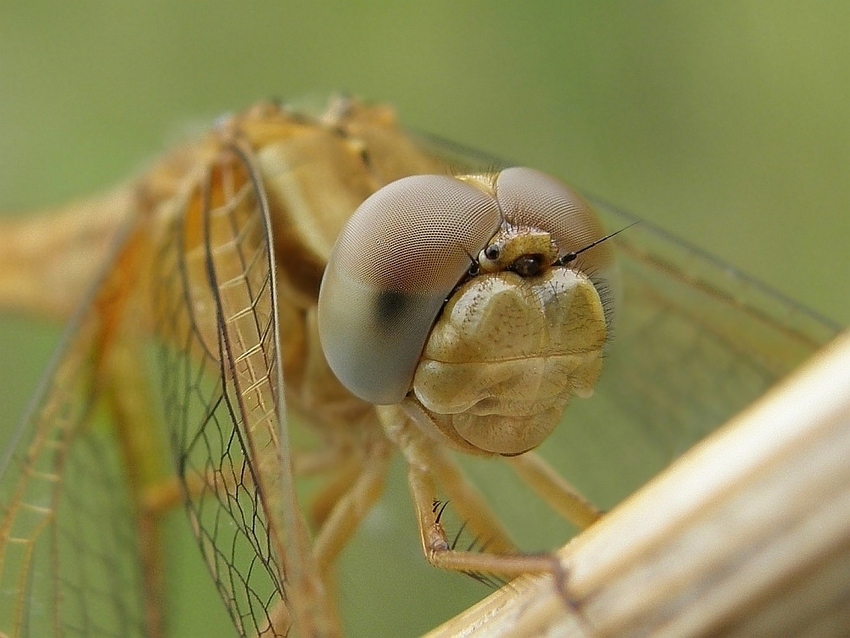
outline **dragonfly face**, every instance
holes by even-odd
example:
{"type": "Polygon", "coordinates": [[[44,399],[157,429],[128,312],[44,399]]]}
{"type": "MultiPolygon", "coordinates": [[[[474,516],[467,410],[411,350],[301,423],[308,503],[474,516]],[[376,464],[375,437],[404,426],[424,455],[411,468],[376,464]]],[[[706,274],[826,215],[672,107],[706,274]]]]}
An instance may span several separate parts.
{"type": "MultiPolygon", "coordinates": [[[[264,104],[219,125],[208,137],[168,157],[110,202],[129,202],[130,217],[104,273],[72,322],[65,348],[5,461],[0,476],[0,631],[54,636],[79,626],[123,635],[162,632],[166,587],[158,523],[163,511],[182,504],[237,632],[243,635],[300,633],[333,634],[340,630],[327,591],[335,559],[380,495],[392,450],[405,456],[424,549],[434,564],[464,571],[514,574],[548,569],[549,563],[521,555],[447,449],[510,457],[536,447],[604,506],[613,505],[696,440],[759,394],[832,334],[830,328],[743,280],[731,280],[717,266],[644,226],[616,238],[623,276],[622,309],[611,258],[613,242],[604,242],[565,266],[563,258],[630,222],[604,206],[599,224],[578,195],[560,183],[528,168],[479,172],[475,157],[407,135],[388,109],[339,100],[317,119],[264,104]],[[446,542],[435,499],[448,500],[479,543],[510,558],[454,550],[458,540],[446,542]],[[314,494],[309,532],[293,489],[297,474],[318,473],[326,480],[314,494]],[[303,451],[290,445],[287,413],[313,427],[322,444],[303,451]],[[588,395],[596,387],[593,400],[575,402],[567,412],[568,427],[555,428],[570,394],[588,395]],[[80,508],[114,526],[75,528],[80,508]],[[149,385],[160,386],[164,419],[144,391],[149,385]],[[153,383],[139,362],[153,359],[153,383]],[[119,564],[121,586],[107,584],[119,564]],[[109,425],[96,425],[98,412],[108,416],[109,425]],[[166,436],[151,426],[165,421],[166,436]]],[[[586,525],[594,511],[551,483],[541,491],[548,501],[577,503],[570,514],[586,525]]],[[[508,461],[526,479],[545,475],[532,454],[508,461]]],[[[27,302],[31,310],[47,307],[44,299],[27,302]]]]}
{"type": "Polygon", "coordinates": [[[455,448],[472,453],[516,455],[537,447],[554,429],[572,393],[590,395],[600,372],[602,350],[615,309],[610,297],[605,310],[598,290],[609,292],[614,268],[610,250],[601,245],[578,266],[559,263],[567,256],[599,240],[603,230],[588,205],[565,186],[531,169],[513,168],[481,177],[415,176],[399,180],[377,191],[357,209],[340,235],[326,269],[318,305],[319,328],[324,352],[336,376],[356,395],[375,404],[398,404],[410,393],[455,448]],[[592,282],[586,273],[592,270],[597,282],[592,282]]]}

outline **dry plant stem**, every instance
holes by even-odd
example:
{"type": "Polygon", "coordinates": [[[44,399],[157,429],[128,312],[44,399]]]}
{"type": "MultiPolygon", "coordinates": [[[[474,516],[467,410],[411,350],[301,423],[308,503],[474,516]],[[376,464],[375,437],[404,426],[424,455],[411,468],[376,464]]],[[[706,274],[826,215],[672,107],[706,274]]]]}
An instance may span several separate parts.
{"type": "Polygon", "coordinates": [[[534,452],[529,452],[515,457],[504,457],[504,461],[510,466],[524,482],[561,516],[581,529],[585,529],[601,518],[602,512],[593,505],[576,490],[547,463],[544,459],[534,452]]]}
{"type": "Polygon", "coordinates": [[[567,586],[589,623],[586,627],[565,611],[548,578],[520,579],[429,634],[432,638],[455,635],[498,636],[552,635],[565,636],[622,636],[771,635],[846,636],[850,621],[850,451],[850,339],[849,332],[832,343],[799,372],[694,449],[560,552],[570,577],[567,586]]]}

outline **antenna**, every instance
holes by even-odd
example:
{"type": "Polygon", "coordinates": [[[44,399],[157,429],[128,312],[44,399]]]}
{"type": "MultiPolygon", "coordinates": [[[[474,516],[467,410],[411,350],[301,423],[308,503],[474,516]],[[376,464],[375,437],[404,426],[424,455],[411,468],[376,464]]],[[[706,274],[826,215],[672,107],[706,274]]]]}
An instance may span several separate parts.
{"type": "Polygon", "coordinates": [[[556,263],[559,265],[565,265],[570,263],[576,259],[580,254],[610,239],[622,232],[641,222],[638,220],[604,237],[597,240],[578,250],[567,253],[558,259],[556,263]]]}

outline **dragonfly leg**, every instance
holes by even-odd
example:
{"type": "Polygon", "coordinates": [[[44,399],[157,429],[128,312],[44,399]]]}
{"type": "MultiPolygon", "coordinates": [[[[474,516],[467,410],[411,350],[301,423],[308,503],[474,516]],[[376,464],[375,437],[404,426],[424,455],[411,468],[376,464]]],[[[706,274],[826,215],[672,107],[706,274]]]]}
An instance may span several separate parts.
{"type": "Polygon", "coordinates": [[[513,469],[520,478],[554,510],[561,516],[581,529],[585,529],[601,518],[603,512],[597,508],[584,497],[542,458],[534,452],[527,452],[521,455],[513,457],[503,457],[504,461],[513,469]]]}
{"type": "MultiPolygon", "coordinates": [[[[463,521],[467,529],[474,534],[478,542],[487,552],[506,554],[518,552],[517,548],[502,524],[478,490],[468,480],[462,470],[446,451],[444,446],[424,433],[415,419],[428,417],[420,410],[412,410],[409,405],[400,406],[383,406],[378,410],[386,432],[401,450],[410,465],[416,465],[426,469],[439,485],[452,508],[463,521]]],[[[429,505],[429,509],[433,508],[435,493],[429,505]]]]}
{"type": "MultiPolygon", "coordinates": [[[[142,502],[144,510],[154,517],[160,516],[175,508],[183,502],[183,489],[178,479],[174,476],[163,480],[161,483],[148,487],[145,491],[142,502]]],[[[200,486],[197,491],[201,492],[200,486]]]]}
{"type": "Polygon", "coordinates": [[[287,634],[292,624],[292,618],[285,599],[280,598],[272,608],[269,614],[267,624],[259,628],[256,635],[259,638],[276,638],[287,634]]]}
{"type": "Polygon", "coordinates": [[[138,554],[144,593],[145,616],[148,634],[154,636],[164,635],[165,617],[163,540],[159,519],[145,506],[150,485],[155,485],[164,480],[166,473],[163,450],[153,424],[158,422],[149,410],[153,403],[143,370],[137,363],[143,359],[136,341],[122,335],[105,354],[96,380],[102,389],[112,420],[115,436],[126,471],[129,490],[134,504],[138,554]]]}
{"type": "Polygon", "coordinates": [[[326,579],[333,562],[383,492],[387,470],[392,448],[387,440],[377,440],[370,445],[362,458],[356,458],[359,472],[353,476],[349,468],[340,475],[349,478],[348,489],[344,491],[340,489],[342,483],[334,481],[333,492],[328,491],[321,509],[322,524],[314,543],[314,550],[321,572],[326,579]],[[329,508],[331,495],[334,491],[335,504],[329,508]]]}
{"type": "Polygon", "coordinates": [[[323,487],[311,499],[309,507],[309,520],[313,529],[321,529],[338,503],[344,499],[363,473],[363,469],[367,461],[362,449],[349,448],[347,456],[338,458],[336,468],[323,487]]]}
{"type": "Polygon", "coordinates": [[[563,571],[559,561],[554,555],[533,555],[494,553],[485,553],[457,550],[453,549],[440,520],[441,508],[435,508],[433,504],[437,491],[433,475],[426,469],[416,464],[409,464],[408,476],[411,493],[414,501],[423,549],[427,559],[432,565],[444,569],[475,574],[493,574],[510,577],[531,573],[549,573],[558,574],[563,571]]]}
{"type": "Polygon", "coordinates": [[[317,450],[292,450],[293,474],[297,477],[306,477],[326,473],[340,467],[341,464],[346,464],[351,458],[351,448],[347,446],[327,446],[317,450]]]}
{"type": "Polygon", "coordinates": [[[402,451],[408,462],[408,480],[416,511],[423,551],[430,564],[440,568],[485,577],[491,575],[510,578],[526,574],[551,574],[558,592],[565,606],[583,621],[583,611],[568,589],[568,570],[555,554],[521,554],[509,538],[490,508],[465,477],[461,470],[446,452],[441,444],[424,433],[412,418],[421,414],[407,406],[396,406],[379,406],[378,412],[387,435],[402,451]],[[486,552],[456,550],[446,534],[441,521],[442,508],[434,506],[438,483],[451,502],[453,507],[464,519],[466,524],[486,545],[486,552]]]}
{"type": "MultiPolygon", "coordinates": [[[[142,501],[144,510],[154,517],[160,516],[184,503],[187,499],[191,501],[216,494],[225,499],[228,494],[234,494],[237,488],[236,475],[232,472],[208,471],[205,475],[196,474],[186,475],[181,479],[175,475],[161,480],[157,483],[146,488],[142,501]]],[[[239,487],[244,488],[252,486],[250,476],[240,477],[239,487]]]]}

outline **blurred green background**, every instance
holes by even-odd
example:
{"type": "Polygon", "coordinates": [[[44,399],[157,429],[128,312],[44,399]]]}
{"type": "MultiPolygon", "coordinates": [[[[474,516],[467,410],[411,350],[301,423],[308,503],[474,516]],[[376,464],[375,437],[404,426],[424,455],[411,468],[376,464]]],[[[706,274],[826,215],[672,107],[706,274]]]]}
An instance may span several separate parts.
{"type": "MultiPolygon", "coordinates": [[[[321,99],[337,90],[393,104],[406,124],[555,174],[675,233],[841,324],[850,324],[850,178],[850,3],[824,2],[485,3],[471,2],[372,3],[366,12],[347,2],[165,3],[153,2],[0,3],[0,210],[14,212],[60,203],[108,187],[137,172],[168,147],[221,114],[269,97],[321,99]]],[[[19,417],[59,332],[29,321],[9,319],[0,323],[1,431],[4,439],[19,417]]],[[[217,603],[198,566],[188,560],[180,598],[197,615],[220,620],[217,603]],[[208,600],[208,609],[195,605],[196,598],[208,600]]],[[[432,600],[420,601],[410,592],[410,619],[383,626],[382,634],[419,632],[447,614],[432,600]]],[[[363,594],[376,601],[375,614],[381,615],[381,594],[366,572],[363,594]]]]}

